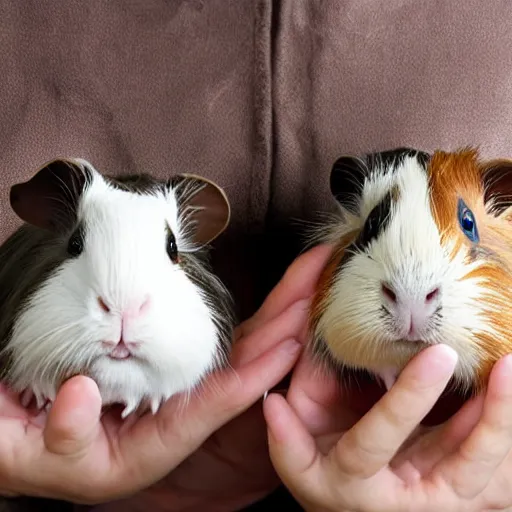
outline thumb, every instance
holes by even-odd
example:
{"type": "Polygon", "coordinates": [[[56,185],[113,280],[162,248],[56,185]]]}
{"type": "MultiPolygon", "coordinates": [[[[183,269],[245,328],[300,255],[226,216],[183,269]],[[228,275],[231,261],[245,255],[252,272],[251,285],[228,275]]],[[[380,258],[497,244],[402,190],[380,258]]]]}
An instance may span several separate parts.
{"type": "Polygon", "coordinates": [[[101,398],[97,385],[92,379],[81,376],[77,376],[70,379],[63,384],[49,413],[46,427],[44,433],[44,439],[47,450],[58,455],[79,456],[88,449],[96,436],[100,424],[101,398]]]}
{"type": "Polygon", "coordinates": [[[299,479],[310,478],[307,474],[315,471],[318,464],[320,455],[315,441],[284,397],[276,393],[270,393],[263,403],[263,410],[268,429],[268,435],[269,453],[274,467],[283,481],[289,484],[296,484],[299,479]]]}

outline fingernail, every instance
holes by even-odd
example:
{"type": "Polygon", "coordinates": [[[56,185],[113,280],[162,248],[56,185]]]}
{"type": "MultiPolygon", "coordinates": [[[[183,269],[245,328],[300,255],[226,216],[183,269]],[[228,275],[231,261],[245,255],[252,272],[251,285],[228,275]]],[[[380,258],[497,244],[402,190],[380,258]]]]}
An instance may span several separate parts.
{"type": "Polygon", "coordinates": [[[307,311],[309,308],[312,300],[311,296],[308,296],[308,297],[301,299],[294,303],[291,307],[295,309],[303,311],[307,311]]]}
{"type": "Polygon", "coordinates": [[[289,339],[283,342],[282,342],[278,350],[288,353],[292,355],[296,354],[302,347],[302,346],[297,340],[293,339],[289,339]]]}
{"type": "Polygon", "coordinates": [[[425,350],[427,350],[434,353],[430,355],[431,358],[427,365],[425,364],[418,369],[418,374],[422,381],[425,377],[430,383],[441,378],[445,378],[449,375],[452,375],[458,360],[458,355],[456,351],[447,345],[441,344],[425,350]]]}
{"type": "Polygon", "coordinates": [[[502,369],[501,371],[507,376],[508,376],[512,375],[512,354],[508,354],[504,356],[503,356],[501,360],[502,369]]]}

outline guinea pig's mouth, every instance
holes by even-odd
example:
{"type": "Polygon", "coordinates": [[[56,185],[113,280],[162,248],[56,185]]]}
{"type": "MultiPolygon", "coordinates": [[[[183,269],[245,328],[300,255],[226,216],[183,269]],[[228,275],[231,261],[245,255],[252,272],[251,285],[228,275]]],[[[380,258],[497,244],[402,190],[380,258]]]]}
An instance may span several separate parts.
{"type": "Polygon", "coordinates": [[[113,351],[112,353],[108,354],[108,356],[110,359],[117,360],[124,360],[132,358],[134,356],[130,353],[120,353],[113,351]]]}
{"type": "Polygon", "coordinates": [[[417,339],[399,338],[395,340],[394,339],[394,343],[399,343],[404,345],[408,345],[416,349],[421,347],[419,346],[424,346],[424,347],[432,345],[433,343],[429,341],[427,341],[423,339],[417,339]]]}
{"type": "Polygon", "coordinates": [[[432,344],[427,341],[418,339],[410,340],[406,338],[401,338],[397,340],[396,339],[395,343],[402,343],[405,345],[430,345],[432,344]]]}
{"type": "Polygon", "coordinates": [[[113,360],[126,360],[135,356],[133,352],[136,344],[126,343],[121,339],[118,343],[107,341],[103,341],[102,345],[110,351],[106,356],[113,360]]]}

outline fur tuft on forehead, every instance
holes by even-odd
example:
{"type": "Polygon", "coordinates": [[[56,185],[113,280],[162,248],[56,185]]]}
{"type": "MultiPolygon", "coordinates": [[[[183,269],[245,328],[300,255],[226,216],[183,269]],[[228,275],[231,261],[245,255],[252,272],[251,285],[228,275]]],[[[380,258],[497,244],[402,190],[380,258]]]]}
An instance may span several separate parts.
{"type": "Polygon", "coordinates": [[[481,169],[478,154],[478,149],[469,147],[453,152],[435,151],[429,161],[427,166],[432,184],[437,183],[446,187],[453,192],[463,187],[467,187],[479,190],[481,189],[481,169]]]}

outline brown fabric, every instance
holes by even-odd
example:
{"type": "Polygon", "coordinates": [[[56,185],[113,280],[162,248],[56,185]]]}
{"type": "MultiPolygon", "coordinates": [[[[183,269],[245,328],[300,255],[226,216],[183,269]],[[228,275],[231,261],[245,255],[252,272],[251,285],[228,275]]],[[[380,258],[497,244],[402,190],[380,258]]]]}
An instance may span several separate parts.
{"type": "Polygon", "coordinates": [[[1,240],[18,224],[8,205],[8,190],[14,182],[26,179],[45,161],[58,157],[77,156],[89,159],[98,169],[111,172],[144,171],[163,176],[177,172],[200,174],[223,185],[232,205],[232,223],[213,253],[217,270],[235,294],[241,318],[251,313],[301,248],[301,227],[295,219],[314,220],[317,213],[332,208],[327,179],[332,162],[340,153],[373,151],[401,145],[449,149],[464,144],[480,144],[486,156],[512,156],[512,11],[508,1],[448,0],[444,2],[397,0],[63,0],[0,0],[0,167],[3,171],[0,187],[1,240]]]}
{"type": "Polygon", "coordinates": [[[241,280],[251,266],[260,271],[252,237],[261,232],[267,206],[270,169],[271,104],[270,99],[270,2],[245,0],[172,1],[152,0],[67,0],[47,2],[35,1],[1,0],[0,5],[0,124],[0,167],[3,171],[0,190],[1,241],[20,223],[9,208],[8,191],[13,182],[27,179],[46,161],[59,157],[80,157],[90,160],[99,170],[115,173],[145,171],[164,177],[179,172],[203,175],[224,187],[232,206],[231,226],[216,246],[214,260],[222,277],[236,294],[241,317],[256,306],[258,293],[249,286],[259,280],[241,280]]]}

